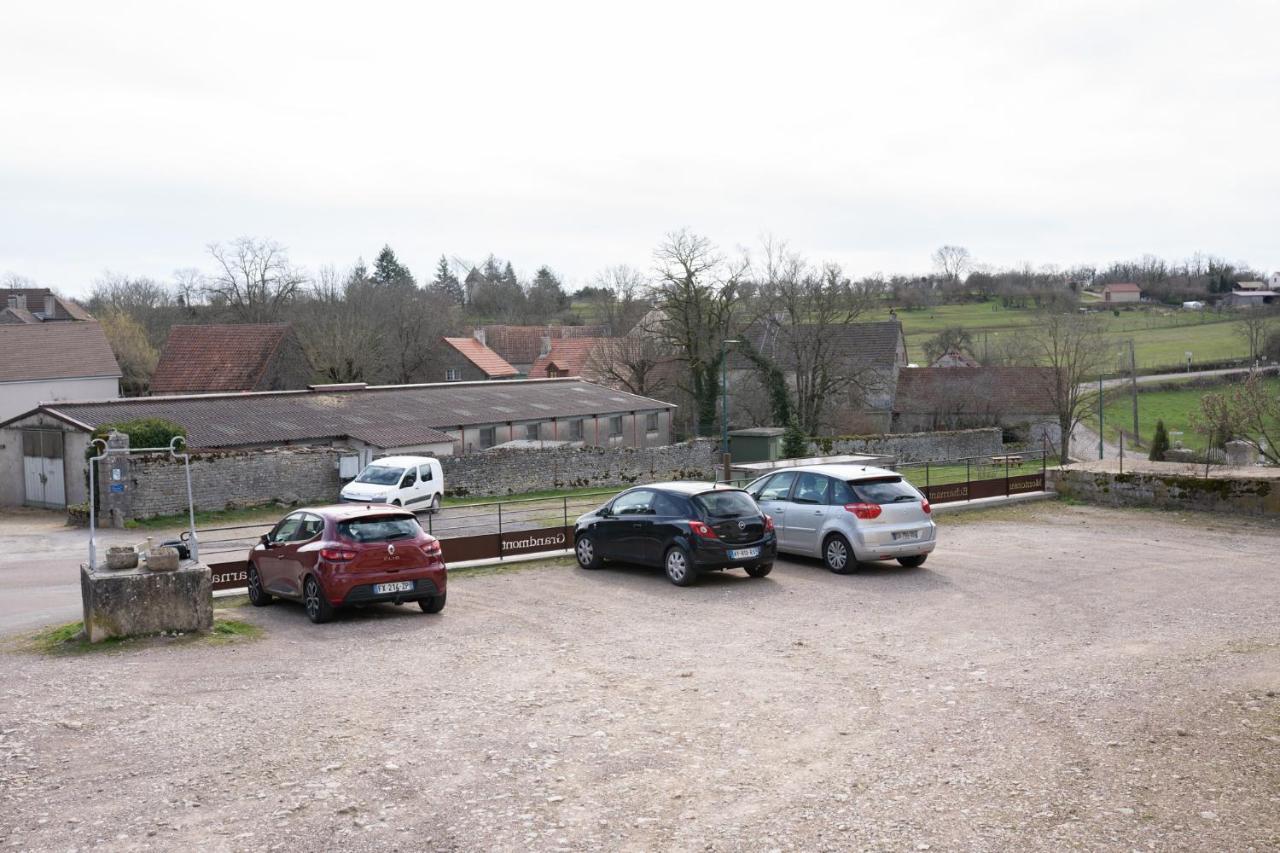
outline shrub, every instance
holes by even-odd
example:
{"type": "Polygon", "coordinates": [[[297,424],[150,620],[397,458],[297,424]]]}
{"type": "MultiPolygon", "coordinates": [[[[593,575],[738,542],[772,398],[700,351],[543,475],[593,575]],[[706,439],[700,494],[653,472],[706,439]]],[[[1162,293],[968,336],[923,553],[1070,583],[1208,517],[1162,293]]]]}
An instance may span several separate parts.
{"type": "Polygon", "coordinates": [[[1165,461],[1165,453],[1170,449],[1170,444],[1166,429],[1162,419],[1157,421],[1155,432],[1152,440],[1149,455],[1149,461],[1165,461]]]}
{"type": "Polygon", "coordinates": [[[802,458],[808,455],[808,438],[801,429],[797,419],[793,417],[789,422],[783,437],[783,457],[787,459],[802,458]]]}
{"type": "Polygon", "coordinates": [[[160,418],[142,418],[129,421],[102,425],[94,432],[94,438],[106,438],[113,430],[129,436],[131,449],[149,447],[167,447],[174,436],[186,437],[185,429],[176,423],[160,418]]]}

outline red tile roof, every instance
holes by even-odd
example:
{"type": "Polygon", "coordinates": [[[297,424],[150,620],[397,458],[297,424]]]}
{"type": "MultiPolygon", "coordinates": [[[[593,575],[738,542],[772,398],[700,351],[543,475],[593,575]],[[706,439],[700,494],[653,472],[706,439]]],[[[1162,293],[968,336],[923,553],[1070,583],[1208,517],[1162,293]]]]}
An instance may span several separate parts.
{"type": "Polygon", "coordinates": [[[175,325],[171,328],[150,383],[150,392],[157,395],[191,393],[245,392],[255,390],[264,376],[281,344],[292,331],[288,323],[276,324],[175,325]]]}
{"type": "Polygon", "coordinates": [[[485,344],[512,364],[532,364],[540,356],[542,349],[542,339],[546,337],[554,340],[606,336],[609,330],[604,326],[537,326],[492,325],[482,327],[485,334],[485,344]]]}
{"type": "Polygon", "coordinates": [[[605,339],[597,337],[585,337],[556,340],[552,342],[550,352],[546,355],[540,356],[533,364],[529,373],[529,378],[547,378],[553,376],[582,376],[586,368],[592,351],[605,339]]]}
{"type": "Polygon", "coordinates": [[[444,342],[468,359],[475,366],[491,378],[519,376],[519,372],[499,355],[491,349],[473,338],[461,337],[444,337],[444,342]]]}
{"type": "Polygon", "coordinates": [[[907,414],[929,414],[941,412],[975,414],[988,412],[1007,415],[1033,414],[1048,415],[1054,412],[1052,397],[1057,375],[1052,368],[1030,367],[927,367],[923,368],[904,368],[899,373],[893,412],[907,414]]]}
{"type": "Polygon", "coordinates": [[[120,377],[121,373],[105,334],[98,322],[83,322],[16,324],[0,325],[0,382],[101,377],[120,377]]]}

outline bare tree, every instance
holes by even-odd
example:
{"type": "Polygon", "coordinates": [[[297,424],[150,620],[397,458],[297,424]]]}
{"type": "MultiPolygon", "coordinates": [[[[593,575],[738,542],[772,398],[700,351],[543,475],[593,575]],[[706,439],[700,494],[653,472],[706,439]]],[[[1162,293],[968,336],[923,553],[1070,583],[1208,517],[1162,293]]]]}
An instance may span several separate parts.
{"type": "Polygon", "coordinates": [[[1272,328],[1276,315],[1267,309],[1259,307],[1243,309],[1240,317],[1233,324],[1236,335],[1245,341],[1249,349],[1249,359],[1251,363],[1256,363],[1263,353],[1268,334],[1272,328]]]}
{"type": "MultiPolygon", "coordinates": [[[[1280,465],[1280,392],[1268,387],[1261,374],[1254,372],[1244,382],[1235,385],[1225,392],[1205,394],[1201,400],[1201,411],[1193,416],[1192,421],[1197,431],[1209,435],[1212,442],[1224,443],[1232,438],[1247,443],[1273,465],[1280,465]]],[[[1213,446],[1206,449],[1206,459],[1212,454],[1213,446]]]]}
{"type": "Polygon", "coordinates": [[[640,396],[657,397],[668,389],[672,380],[672,355],[654,334],[629,334],[624,336],[604,339],[592,349],[584,369],[585,377],[640,396]]]}
{"type": "Polygon", "coordinates": [[[827,264],[817,270],[798,254],[790,251],[784,243],[766,240],[758,303],[763,309],[758,324],[764,332],[761,350],[773,350],[771,359],[790,381],[793,395],[791,411],[805,435],[814,435],[820,430],[831,407],[839,401],[865,397],[877,388],[880,379],[873,363],[861,363],[849,352],[849,329],[867,309],[869,301],[865,291],[856,289],[837,264],[827,264]]]}
{"type": "Polygon", "coordinates": [[[1057,416],[1060,432],[1060,464],[1070,462],[1070,437],[1083,418],[1096,411],[1097,395],[1085,384],[1095,380],[1106,363],[1111,349],[1105,338],[1098,318],[1088,315],[1049,312],[1041,315],[1037,324],[1028,336],[1034,342],[1039,364],[1054,369],[1056,380],[1047,391],[1057,416]]]}
{"type": "Polygon", "coordinates": [[[378,317],[374,312],[374,306],[360,299],[348,299],[348,289],[353,277],[351,271],[341,275],[332,265],[321,268],[307,299],[298,308],[298,335],[310,361],[317,371],[329,382],[379,382],[386,376],[383,367],[387,357],[378,317]]]}
{"type": "Polygon", "coordinates": [[[588,301],[592,305],[597,322],[610,328],[610,333],[615,336],[627,334],[651,307],[644,297],[648,282],[643,273],[626,265],[617,265],[601,271],[592,282],[591,287],[594,292],[588,301]]]}
{"type": "Polygon", "coordinates": [[[945,279],[950,282],[959,282],[972,267],[973,263],[971,255],[965,247],[945,245],[936,250],[931,257],[935,266],[945,279]]]}
{"type": "Polygon", "coordinates": [[[699,435],[711,435],[715,426],[723,342],[734,330],[740,306],[742,283],[748,268],[747,260],[733,263],[727,261],[706,238],[682,230],[670,234],[655,251],[656,281],[652,289],[653,300],[660,313],[655,328],[659,342],[671,350],[682,367],[677,386],[690,394],[696,415],[696,430],[699,435]]]}
{"type": "Polygon", "coordinates": [[[212,302],[226,307],[239,322],[274,322],[281,316],[283,308],[295,297],[306,280],[305,273],[291,265],[284,247],[272,240],[240,237],[227,246],[217,243],[209,244],[208,251],[217,263],[217,270],[202,283],[204,292],[212,302]]]}

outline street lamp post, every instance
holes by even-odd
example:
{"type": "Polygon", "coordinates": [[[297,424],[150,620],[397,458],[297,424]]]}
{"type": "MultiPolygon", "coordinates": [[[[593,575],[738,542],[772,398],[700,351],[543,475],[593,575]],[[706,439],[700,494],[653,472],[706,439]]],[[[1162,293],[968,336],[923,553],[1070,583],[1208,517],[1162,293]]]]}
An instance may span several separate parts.
{"type": "Polygon", "coordinates": [[[722,426],[722,454],[728,454],[728,415],[729,417],[727,382],[727,345],[742,343],[741,339],[722,339],[721,344],[722,388],[721,414],[722,426]]]}

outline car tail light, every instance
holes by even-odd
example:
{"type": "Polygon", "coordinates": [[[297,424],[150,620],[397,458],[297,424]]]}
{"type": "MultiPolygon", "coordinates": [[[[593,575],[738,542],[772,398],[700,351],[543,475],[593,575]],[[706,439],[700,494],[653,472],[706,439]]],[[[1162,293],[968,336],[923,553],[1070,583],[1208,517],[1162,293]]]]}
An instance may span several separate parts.
{"type": "Polygon", "coordinates": [[[882,510],[880,504],[868,503],[845,504],[844,509],[853,514],[860,519],[873,519],[878,518],[881,514],[882,510]]]}
{"type": "Polygon", "coordinates": [[[922,508],[923,512],[927,514],[931,514],[932,510],[931,505],[927,498],[922,500],[922,508]]]}
{"type": "Polygon", "coordinates": [[[354,559],[356,556],[356,551],[339,548],[323,548],[320,553],[321,558],[330,562],[346,562],[354,559]]]}
{"type": "Polygon", "coordinates": [[[772,517],[767,514],[763,516],[764,520],[764,528],[765,532],[771,532],[775,530],[774,523],[772,517]]]}
{"type": "Polygon", "coordinates": [[[424,553],[430,557],[440,556],[442,553],[442,546],[438,540],[433,539],[424,544],[423,549],[424,553]]]}
{"type": "Polygon", "coordinates": [[[691,520],[688,522],[692,532],[699,537],[709,539],[718,539],[717,534],[706,523],[696,520],[691,520]]]}

